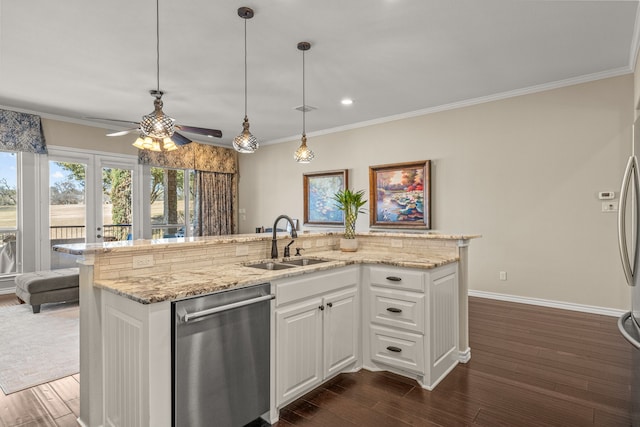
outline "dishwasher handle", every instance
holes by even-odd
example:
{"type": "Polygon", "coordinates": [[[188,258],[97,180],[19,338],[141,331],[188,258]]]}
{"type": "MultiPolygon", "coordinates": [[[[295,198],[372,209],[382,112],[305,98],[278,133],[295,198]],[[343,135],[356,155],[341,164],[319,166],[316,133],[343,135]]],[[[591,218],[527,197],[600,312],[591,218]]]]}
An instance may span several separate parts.
{"type": "Polygon", "coordinates": [[[191,313],[185,313],[180,316],[182,321],[186,323],[204,317],[208,316],[225,311],[254,304],[261,302],[270,300],[275,299],[275,295],[270,294],[246,300],[244,300],[216,307],[200,311],[191,313]]]}

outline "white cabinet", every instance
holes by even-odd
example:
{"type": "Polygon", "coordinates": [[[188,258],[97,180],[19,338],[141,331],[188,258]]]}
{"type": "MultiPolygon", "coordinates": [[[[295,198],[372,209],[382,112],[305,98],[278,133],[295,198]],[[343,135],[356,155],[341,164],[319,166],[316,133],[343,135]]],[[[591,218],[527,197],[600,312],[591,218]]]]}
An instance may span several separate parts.
{"type": "Polygon", "coordinates": [[[363,322],[367,327],[364,364],[374,369],[389,369],[416,378],[424,388],[432,389],[458,362],[457,338],[458,334],[457,279],[457,264],[453,263],[426,271],[383,266],[368,266],[363,278],[363,285],[370,304],[364,308],[365,313],[363,322]]]}
{"type": "Polygon", "coordinates": [[[276,310],[276,336],[277,342],[276,349],[277,389],[278,403],[291,400],[322,381],[322,350],[323,338],[322,329],[323,317],[322,312],[319,308],[322,304],[322,298],[313,298],[307,301],[276,310]]]}
{"type": "Polygon", "coordinates": [[[276,404],[280,406],[295,399],[330,377],[355,364],[358,360],[359,336],[358,270],[355,266],[335,271],[311,274],[303,278],[285,279],[274,282],[276,293],[275,329],[276,333],[276,404]]]}
{"type": "Polygon", "coordinates": [[[333,376],[352,364],[357,360],[359,337],[359,324],[357,315],[359,312],[357,304],[357,288],[351,288],[344,291],[330,294],[325,297],[323,303],[325,307],[323,311],[324,319],[324,368],[323,373],[325,378],[333,376]]]}

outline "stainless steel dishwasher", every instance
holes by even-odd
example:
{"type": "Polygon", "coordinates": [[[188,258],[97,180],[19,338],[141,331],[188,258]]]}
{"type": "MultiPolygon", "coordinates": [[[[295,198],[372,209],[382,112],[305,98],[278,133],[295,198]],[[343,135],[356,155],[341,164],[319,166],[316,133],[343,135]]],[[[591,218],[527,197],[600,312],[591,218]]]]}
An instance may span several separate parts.
{"type": "Polygon", "coordinates": [[[275,298],[270,292],[270,284],[263,284],[179,301],[172,303],[173,325],[172,335],[173,389],[173,427],[221,426],[238,427],[251,422],[269,410],[270,354],[270,300],[275,298]]]}

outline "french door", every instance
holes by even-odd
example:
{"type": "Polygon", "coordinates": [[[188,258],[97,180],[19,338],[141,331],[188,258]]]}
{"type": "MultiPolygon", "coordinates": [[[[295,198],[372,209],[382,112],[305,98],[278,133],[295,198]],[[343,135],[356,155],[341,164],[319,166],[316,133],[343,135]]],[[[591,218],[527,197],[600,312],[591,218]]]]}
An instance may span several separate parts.
{"type": "Polygon", "coordinates": [[[76,266],[76,257],[52,251],[55,244],[98,243],[131,239],[140,234],[137,225],[140,216],[137,210],[140,186],[137,182],[141,174],[135,157],[110,155],[87,152],[69,151],[62,149],[50,149],[46,165],[42,165],[46,173],[41,194],[43,210],[42,220],[43,225],[41,257],[42,269],[55,269],[76,266]]]}

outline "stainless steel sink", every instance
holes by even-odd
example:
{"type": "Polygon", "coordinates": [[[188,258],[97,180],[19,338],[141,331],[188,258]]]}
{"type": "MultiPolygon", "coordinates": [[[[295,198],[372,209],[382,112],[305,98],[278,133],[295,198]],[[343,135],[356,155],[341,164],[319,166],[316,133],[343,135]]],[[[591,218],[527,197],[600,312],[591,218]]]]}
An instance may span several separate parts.
{"type": "Polygon", "coordinates": [[[319,259],[299,258],[301,259],[294,259],[283,261],[283,263],[284,263],[297,266],[306,266],[311,265],[328,262],[327,260],[319,259]]]}
{"type": "Polygon", "coordinates": [[[295,265],[286,264],[277,262],[261,262],[263,263],[249,264],[245,266],[255,268],[266,270],[281,270],[295,267],[295,265]]]}

